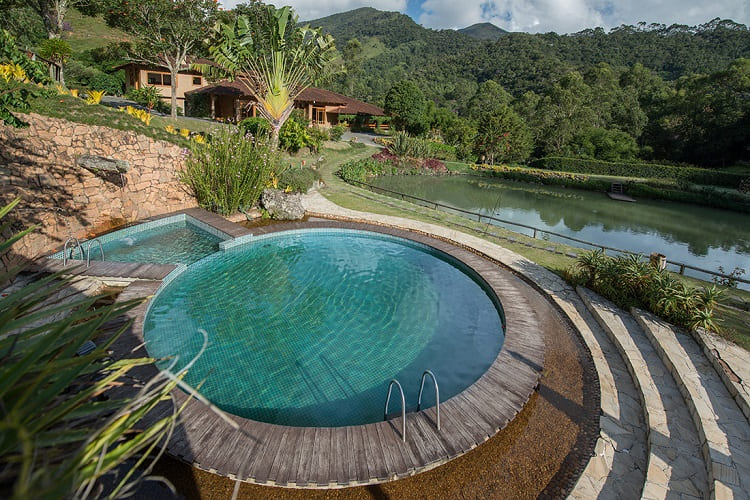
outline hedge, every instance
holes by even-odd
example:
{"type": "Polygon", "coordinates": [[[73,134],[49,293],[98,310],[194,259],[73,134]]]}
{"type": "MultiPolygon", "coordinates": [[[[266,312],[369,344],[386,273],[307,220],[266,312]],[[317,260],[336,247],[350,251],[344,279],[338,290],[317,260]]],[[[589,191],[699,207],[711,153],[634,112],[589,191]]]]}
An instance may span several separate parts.
{"type": "Polygon", "coordinates": [[[555,157],[546,157],[531,162],[530,166],[534,168],[567,172],[628,177],[681,180],[697,184],[728,187],[737,189],[745,176],[740,174],[690,167],[672,166],[647,163],[625,162],[608,162],[599,160],[555,157]]]}

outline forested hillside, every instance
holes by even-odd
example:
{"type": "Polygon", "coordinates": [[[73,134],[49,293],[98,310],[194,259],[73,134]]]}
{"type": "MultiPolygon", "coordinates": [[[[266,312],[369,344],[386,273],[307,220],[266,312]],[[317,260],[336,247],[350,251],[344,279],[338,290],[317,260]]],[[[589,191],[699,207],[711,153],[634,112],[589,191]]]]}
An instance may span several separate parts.
{"type": "Polygon", "coordinates": [[[407,15],[368,8],[363,8],[307,22],[314,26],[321,26],[332,34],[341,49],[354,37],[363,45],[362,71],[354,85],[358,97],[382,104],[386,93],[393,83],[405,78],[416,80],[429,98],[440,104],[447,104],[459,109],[473,94],[480,82],[493,79],[516,97],[528,90],[540,91],[552,80],[557,79],[568,71],[604,62],[616,68],[630,67],[638,63],[654,71],[665,80],[675,80],[683,75],[706,74],[724,69],[737,58],[750,56],[750,32],[746,26],[729,21],[714,20],[697,27],[678,25],[669,26],[658,24],[617,27],[607,32],[600,28],[586,30],[572,35],[508,33],[493,41],[480,40],[455,30],[433,30],[420,27],[407,15]]]}
{"type": "Polygon", "coordinates": [[[424,29],[405,15],[365,8],[312,21],[334,35],[347,71],[330,84],[333,89],[381,105],[394,116],[394,125],[419,135],[431,130],[466,156],[490,158],[494,161],[524,161],[529,155],[582,157],[618,161],[637,158],[718,166],[750,160],[750,33],[745,25],[716,19],[698,27],[655,25],[622,26],[606,32],[598,27],[570,35],[507,33],[493,41],[481,40],[457,31],[424,29]]]}

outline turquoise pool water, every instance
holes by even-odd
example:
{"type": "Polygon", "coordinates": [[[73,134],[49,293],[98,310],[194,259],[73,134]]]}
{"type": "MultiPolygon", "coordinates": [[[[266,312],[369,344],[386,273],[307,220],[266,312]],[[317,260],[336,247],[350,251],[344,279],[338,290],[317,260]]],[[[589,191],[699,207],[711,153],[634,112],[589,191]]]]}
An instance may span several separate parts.
{"type": "MultiPolygon", "coordinates": [[[[196,263],[162,289],[152,301],[144,323],[144,335],[150,355],[159,358],[178,356],[177,369],[187,364],[204,344],[199,328],[208,332],[209,346],[187,375],[187,381],[194,385],[205,379],[201,392],[221,408],[235,415],[276,424],[302,426],[342,426],[381,421],[388,382],[395,377],[403,384],[409,408],[416,406],[420,377],[425,368],[433,370],[439,382],[442,401],[462,391],[480,377],[496,358],[504,340],[501,308],[481,280],[460,263],[436,250],[406,240],[369,233],[335,230],[280,233],[255,239],[251,244],[215,254],[196,263]]],[[[426,407],[434,405],[433,391],[425,389],[426,407]]],[[[397,411],[399,398],[390,410],[397,411]]]]}
{"type": "MultiPolygon", "coordinates": [[[[219,250],[220,238],[186,221],[182,220],[116,237],[103,243],[105,261],[116,262],[131,262],[161,264],[191,264],[219,250]]],[[[98,246],[94,244],[91,248],[91,261],[101,260],[101,255],[98,250],[98,246]]],[[[83,245],[84,251],[88,245],[85,241],[83,245]]],[[[77,258],[79,253],[75,251],[73,255],[77,258]]]]}

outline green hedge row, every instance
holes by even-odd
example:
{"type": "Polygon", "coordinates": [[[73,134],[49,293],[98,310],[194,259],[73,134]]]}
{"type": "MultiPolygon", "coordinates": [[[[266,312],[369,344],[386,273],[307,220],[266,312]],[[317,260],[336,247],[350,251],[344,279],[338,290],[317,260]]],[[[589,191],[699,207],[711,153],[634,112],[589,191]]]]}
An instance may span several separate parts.
{"type": "Polygon", "coordinates": [[[720,186],[732,188],[738,188],[745,175],[700,168],[629,162],[608,162],[599,160],[556,157],[546,157],[531,162],[530,166],[534,168],[567,172],[642,178],[671,179],[680,180],[696,184],[720,186]]]}

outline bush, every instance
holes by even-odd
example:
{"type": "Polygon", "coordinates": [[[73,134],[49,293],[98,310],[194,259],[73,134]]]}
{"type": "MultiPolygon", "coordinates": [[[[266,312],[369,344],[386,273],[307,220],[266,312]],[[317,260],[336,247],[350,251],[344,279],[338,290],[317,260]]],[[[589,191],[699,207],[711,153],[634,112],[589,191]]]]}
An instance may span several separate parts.
{"type": "Polygon", "coordinates": [[[721,186],[738,189],[743,178],[742,174],[731,173],[714,170],[691,167],[675,166],[633,162],[609,162],[597,160],[555,157],[546,157],[531,162],[530,167],[567,172],[630,177],[665,179],[678,179],[697,184],[721,186]]]}
{"type": "Polygon", "coordinates": [[[66,82],[69,87],[84,88],[94,90],[104,90],[107,95],[122,95],[124,87],[124,73],[120,71],[114,74],[105,73],[94,67],[88,66],[72,58],[65,67],[66,82]]]}
{"type": "Polygon", "coordinates": [[[327,130],[321,127],[315,126],[307,129],[306,144],[313,152],[318,152],[324,141],[331,139],[327,130]]]}
{"type": "Polygon", "coordinates": [[[369,177],[374,177],[384,175],[395,175],[400,173],[398,167],[391,163],[387,162],[382,162],[372,159],[351,161],[343,165],[336,173],[339,177],[348,182],[355,181],[362,182],[366,182],[369,177]]]}
{"type": "Polygon", "coordinates": [[[278,155],[274,153],[268,139],[264,138],[256,138],[239,130],[223,127],[212,133],[210,141],[202,144],[194,141],[191,145],[191,153],[180,179],[191,187],[201,207],[226,215],[233,213],[241,209],[248,209],[256,202],[278,168],[278,155]]]}
{"type": "Polygon", "coordinates": [[[247,134],[250,134],[254,136],[266,135],[270,135],[271,128],[269,122],[265,118],[259,117],[250,117],[241,121],[239,125],[242,130],[247,134]]]}
{"type": "Polygon", "coordinates": [[[472,166],[472,169],[481,171],[495,177],[512,180],[553,185],[560,185],[589,190],[606,191],[611,186],[608,181],[593,179],[585,175],[561,172],[553,172],[522,167],[512,167],[503,165],[497,166],[484,166],[472,166]]]}
{"type": "Polygon", "coordinates": [[[309,167],[292,167],[282,172],[278,178],[278,188],[301,193],[305,193],[314,186],[312,185],[321,178],[319,173],[315,170],[309,167]]]}
{"type": "Polygon", "coordinates": [[[457,161],[456,147],[447,144],[431,141],[427,142],[428,156],[437,159],[447,161],[457,161]]]}
{"type": "Polygon", "coordinates": [[[335,141],[340,141],[343,135],[347,129],[344,125],[338,124],[330,128],[329,132],[330,136],[330,140],[335,141]]]}
{"type": "Polygon", "coordinates": [[[645,262],[641,256],[631,255],[623,257],[612,257],[605,255],[600,249],[582,253],[572,268],[566,269],[566,275],[571,282],[585,286],[608,298],[621,307],[627,308],[632,306],[645,308],[666,320],[684,328],[692,329],[700,327],[715,331],[718,329],[713,318],[713,310],[722,294],[715,286],[699,289],[686,286],[669,272],[645,262]]]}
{"type": "Polygon", "coordinates": [[[279,146],[283,149],[292,153],[295,153],[307,145],[309,140],[306,127],[295,120],[288,119],[281,128],[279,132],[279,146]]]}
{"type": "Polygon", "coordinates": [[[163,113],[167,113],[171,111],[171,107],[162,100],[162,96],[158,87],[152,85],[148,85],[137,89],[130,89],[126,95],[126,97],[146,107],[149,111],[154,110],[163,113]]]}

